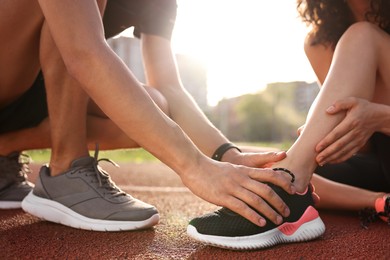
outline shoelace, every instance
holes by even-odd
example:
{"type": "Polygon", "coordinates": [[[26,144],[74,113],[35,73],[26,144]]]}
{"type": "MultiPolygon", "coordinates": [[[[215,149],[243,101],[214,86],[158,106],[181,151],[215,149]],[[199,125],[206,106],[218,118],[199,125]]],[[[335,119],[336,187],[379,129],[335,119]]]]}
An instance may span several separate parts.
{"type": "Polygon", "coordinates": [[[359,211],[359,215],[361,223],[361,226],[366,229],[367,229],[369,224],[374,222],[378,220],[380,216],[386,217],[387,218],[387,222],[390,226],[390,197],[387,197],[385,201],[384,211],[382,212],[378,212],[373,208],[366,208],[359,211]]]}
{"type": "Polygon", "coordinates": [[[32,161],[30,156],[26,154],[15,152],[1,159],[0,161],[2,170],[3,169],[5,169],[9,175],[15,178],[15,180],[24,181],[26,180],[27,176],[27,174],[31,173],[31,171],[28,165],[32,161]]]}
{"type": "Polygon", "coordinates": [[[108,194],[112,197],[126,196],[127,194],[118,187],[112,182],[110,177],[107,172],[106,172],[99,166],[99,162],[102,161],[106,161],[112,164],[117,167],[119,167],[120,166],[113,161],[113,160],[106,158],[102,158],[98,159],[98,155],[99,151],[98,146],[97,144],[94,155],[93,169],[96,174],[97,178],[99,182],[99,187],[100,187],[105,190],[104,194],[108,194]]]}
{"type": "Polygon", "coordinates": [[[373,223],[374,222],[379,218],[378,214],[375,209],[371,208],[365,208],[359,211],[359,213],[360,223],[363,228],[368,229],[369,224],[373,223]]]}
{"type": "Polygon", "coordinates": [[[31,168],[30,170],[29,165],[32,161],[31,157],[30,156],[26,154],[20,153],[19,155],[18,162],[20,169],[20,173],[23,177],[25,179],[27,174],[31,173],[31,168]]]}

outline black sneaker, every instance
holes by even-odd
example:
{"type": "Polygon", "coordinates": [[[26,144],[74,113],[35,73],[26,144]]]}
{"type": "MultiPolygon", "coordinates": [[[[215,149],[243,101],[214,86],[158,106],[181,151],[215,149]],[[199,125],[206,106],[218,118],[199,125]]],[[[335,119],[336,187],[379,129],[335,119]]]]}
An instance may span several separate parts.
{"type": "Polygon", "coordinates": [[[384,196],[376,199],[374,208],[365,208],[359,211],[359,215],[361,222],[361,226],[367,229],[369,225],[379,219],[383,220],[384,221],[390,225],[390,194],[385,194],[384,196]]]}
{"type": "Polygon", "coordinates": [[[27,212],[43,219],[76,228],[98,231],[111,231],[134,230],[147,228],[156,225],[159,220],[159,215],[157,209],[153,206],[136,199],[126,193],[116,186],[109,176],[98,164],[97,155],[97,151],[94,157],[84,157],[73,161],[70,169],[62,174],[57,176],[50,176],[50,170],[48,166],[42,167],[34,189],[22,202],[23,209],[27,212]]]}
{"type": "Polygon", "coordinates": [[[188,226],[187,231],[188,235],[196,240],[213,246],[236,250],[255,249],[259,249],[273,246],[278,244],[295,242],[308,241],[319,237],[324,233],[325,227],[317,211],[314,207],[314,202],[311,195],[312,191],[309,187],[304,194],[290,195],[280,188],[273,185],[270,185],[290,208],[291,212],[290,216],[284,219],[282,225],[276,225],[267,219],[267,224],[263,227],[259,227],[243,217],[226,208],[223,208],[219,210],[191,220],[188,226]]]}
{"type": "Polygon", "coordinates": [[[31,182],[27,181],[27,173],[30,173],[30,170],[28,166],[31,160],[29,156],[18,152],[14,152],[6,156],[0,156],[0,209],[11,209],[20,208],[22,201],[33,188],[34,186],[31,182]]]}

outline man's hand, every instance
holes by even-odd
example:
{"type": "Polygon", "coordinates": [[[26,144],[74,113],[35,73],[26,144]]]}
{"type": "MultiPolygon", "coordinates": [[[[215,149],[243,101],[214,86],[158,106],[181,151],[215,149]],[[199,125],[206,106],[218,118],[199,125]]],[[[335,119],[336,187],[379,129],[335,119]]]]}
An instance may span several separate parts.
{"type": "Polygon", "coordinates": [[[254,168],[222,162],[215,161],[206,157],[195,163],[196,167],[188,170],[188,172],[181,176],[183,183],[196,195],[203,199],[219,206],[227,207],[246,218],[255,224],[263,227],[266,223],[265,217],[269,219],[276,224],[282,223],[282,216],[286,217],[291,213],[287,206],[282,200],[266,183],[272,183],[280,187],[290,194],[294,194],[296,190],[292,183],[289,175],[274,171],[271,169],[264,169],[254,168]]]}
{"type": "Polygon", "coordinates": [[[286,154],[284,151],[276,152],[273,151],[265,152],[261,149],[256,150],[256,147],[251,147],[250,151],[246,152],[243,148],[243,152],[239,152],[235,149],[231,149],[226,152],[222,157],[222,161],[245,166],[249,167],[262,168],[270,168],[274,163],[279,161],[285,158],[286,154]]]}
{"type": "Polygon", "coordinates": [[[381,119],[378,115],[377,109],[379,105],[359,98],[349,97],[336,102],[325,111],[330,115],[334,115],[341,112],[346,112],[346,116],[325,138],[320,141],[316,147],[316,151],[319,153],[316,158],[316,160],[319,165],[323,165],[326,163],[339,163],[348,159],[363,147],[371,136],[377,129],[381,119]]]}

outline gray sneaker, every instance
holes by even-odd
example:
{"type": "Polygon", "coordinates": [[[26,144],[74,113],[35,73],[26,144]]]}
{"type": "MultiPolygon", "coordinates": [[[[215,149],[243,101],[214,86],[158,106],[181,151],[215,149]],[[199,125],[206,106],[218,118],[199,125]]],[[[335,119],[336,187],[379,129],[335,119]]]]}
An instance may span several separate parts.
{"type": "Polygon", "coordinates": [[[31,160],[29,156],[18,152],[14,152],[6,156],[0,156],[0,209],[11,209],[20,208],[22,201],[33,188],[34,186],[31,182],[27,181],[27,173],[30,173],[30,168],[29,170],[28,164],[31,160]]]}
{"type": "Polygon", "coordinates": [[[156,225],[159,220],[159,215],[157,209],[153,206],[136,199],[124,192],[114,184],[107,172],[101,169],[98,163],[96,151],[95,157],[84,157],[73,161],[70,169],[62,174],[57,176],[50,176],[50,168],[46,165],[42,167],[35,187],[22,202],[22,208],[27,212],[43,219],[76,228],[98,231],[112,231],[133,230],[147,228],[156,225]]]}

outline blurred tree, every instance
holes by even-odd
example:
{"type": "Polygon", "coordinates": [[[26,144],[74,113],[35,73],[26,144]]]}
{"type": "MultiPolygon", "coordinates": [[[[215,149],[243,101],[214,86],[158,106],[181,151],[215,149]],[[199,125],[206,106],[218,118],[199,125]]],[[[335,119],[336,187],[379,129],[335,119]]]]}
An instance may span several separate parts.
{"type": "Polygon", "coordinates": [[[318,87],[315,82],[310,84],[303,82],[291,82],[287,83],[275,83],[269,84],[265,90],[255,94],[249,94],[229,99],[222,100],[208,115],[212,122],[230,139],[237,142],[284,142],[291,143],[297,138],[296,129],[304,124],[308,109],[315,96],[318,91],[318,87]]]}

